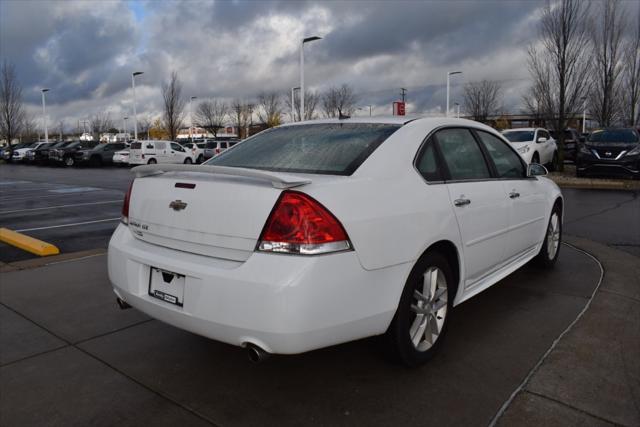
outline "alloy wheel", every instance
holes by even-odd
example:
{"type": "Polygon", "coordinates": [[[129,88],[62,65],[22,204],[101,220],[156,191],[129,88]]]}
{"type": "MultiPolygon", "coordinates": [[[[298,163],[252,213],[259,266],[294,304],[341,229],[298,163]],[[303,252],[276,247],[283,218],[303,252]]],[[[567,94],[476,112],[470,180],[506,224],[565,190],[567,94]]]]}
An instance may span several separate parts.
{"type": "Polygon", "coordinates": [[[553,211],[551,218],[549,222],[546,239],[547,249],[547,254],[550,260],[553,260],[557,252],[559,246],[560,238],[560,226],[559,217],[557,213],[553,211]]]}
{"type": "Polygon", "coordinates": [[[425,351],[431,348],[435,343],[439,337],[443,327],[447,313],[448,307],[448,293],[446,277],[444,273],[437,267],[431,267],[423,274],[422,289],[419,284],[417,289],[414,290],[414,302],[411,306],[411,311],[416,314],[409,330],[410,340],[417,351],[425,351]]]}

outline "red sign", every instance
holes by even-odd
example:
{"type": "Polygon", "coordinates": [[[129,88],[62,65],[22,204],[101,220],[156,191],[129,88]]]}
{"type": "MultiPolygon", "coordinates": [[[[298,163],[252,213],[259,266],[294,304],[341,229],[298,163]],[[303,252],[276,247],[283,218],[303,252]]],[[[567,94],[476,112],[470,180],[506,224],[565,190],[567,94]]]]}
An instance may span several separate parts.
{"type": "Polygon", "coordinates": [[[393,103],[393,115],[402,116],[406,115],[405,114],[405,102],[400,101],[396,101],[394,102],[393,103]]]}

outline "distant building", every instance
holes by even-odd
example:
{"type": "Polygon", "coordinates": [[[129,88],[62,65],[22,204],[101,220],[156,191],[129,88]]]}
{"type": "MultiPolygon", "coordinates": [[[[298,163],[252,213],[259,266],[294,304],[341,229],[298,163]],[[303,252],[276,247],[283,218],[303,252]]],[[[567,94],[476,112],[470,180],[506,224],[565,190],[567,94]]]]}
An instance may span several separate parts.
{"type": "MultiPolygon", "coordinates": [[[[237,138],[237,131],[235,127],[231,126],[229,126],[219,129],[216,136],[219,138],[237,138]]],[[[209,132],[205,129],[200,127],[191,128],[192,135],[191,136],[195,139],[201,139],[214,138],[213,133],[209,132]]],[[[189,129],[187,126],[187,128],[183,128],[178,131],[178,135],[175,137],[179,140],[186,140],[190,138],[189,129]]]]}
{"type": "Polygon", "coordinates": [[[82,141],[93,141],[93,139],[94,139],[92,134],[85,132],[78,138],[82,141]]]}

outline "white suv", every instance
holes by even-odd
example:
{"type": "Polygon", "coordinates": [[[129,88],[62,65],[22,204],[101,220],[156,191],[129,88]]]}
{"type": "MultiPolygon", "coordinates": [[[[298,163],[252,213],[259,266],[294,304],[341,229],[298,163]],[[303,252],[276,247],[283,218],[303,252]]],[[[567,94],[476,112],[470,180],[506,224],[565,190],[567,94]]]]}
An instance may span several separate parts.
{"type": "Polygon", "coordinates": [[[139,165],[146,164],[169,163],[181,163],[190,164],[194,162],[190,154],[179,144],[171,141],[151,140],[149,141],[136,141],[132,143],[130,147],[129,164],[134,164],[139,165]]]}
{"type": "Polygon", "coordinates": [[[558,159],[557,146],[555,141],[546,129],[538,128],[521,128],[519,129],[505,130],[502,133],[511,143],[518,152],[528,164],[535,163],[548,165],[551,170],[555,169],[558,159]]]}

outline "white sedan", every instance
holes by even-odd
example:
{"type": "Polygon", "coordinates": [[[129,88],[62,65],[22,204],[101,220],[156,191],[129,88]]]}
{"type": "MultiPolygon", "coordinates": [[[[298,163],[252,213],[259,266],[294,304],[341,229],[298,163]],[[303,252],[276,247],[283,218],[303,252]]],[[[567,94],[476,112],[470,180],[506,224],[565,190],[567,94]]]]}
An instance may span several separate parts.
{"type": "Polygon", "coordinates": [[[127,147],[127,149],[116,151],[113,156],[112,161],[115,164],[119,166],[123,165],[127,165],[129,162],[129,150],[127,147]]]}
{"type": "Polygon", "coordinates": [[[538,128],[520,128],[518,129],[506,130],[501,133],[511,142],[518,152],[528,164],[536,163],[540,164],[547,165],[554,171],[558,161],[558,151],[556,142],[546,129],[538,128]]]}
{"type": "Polygon", "coordinates": [[[255,361],[269,353],[294,354],[383,333],[401,362],[414,367],[428,360],[440,347],[455,306],[480,293],[531,260],[551,268],[559,255],[564,198],[541,165],[527,166],[508,141],[490,127],[464,119],[390,117],[302,122],[273,128],[253,136],[202,165],[147,165],[132,169],[137,175],[124,200],[122,221],[111,238],[108,253],[108,274],[121,308],[130,305],[165,323],[220,341],[247,348],[255,361]]]}

